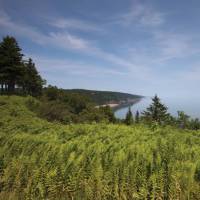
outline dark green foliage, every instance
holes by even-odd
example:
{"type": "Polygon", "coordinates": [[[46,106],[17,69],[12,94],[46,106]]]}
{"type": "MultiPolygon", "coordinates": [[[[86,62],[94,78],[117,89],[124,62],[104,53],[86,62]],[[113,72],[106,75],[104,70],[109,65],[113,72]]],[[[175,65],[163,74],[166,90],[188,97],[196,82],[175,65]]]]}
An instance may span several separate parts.
{"type": "Polygon", "coordinates": [[[77,89],[73,89],[71,90],[65,90],[65,92],[70,93],[74,93],[87,96],[89,98],[97,105],[101,105],[109,103],[116,102],[126,101],[128,99],[141,99],[142,97],[143,96],[129,94],[127,93],[116,92],[108,91],[101,91],[91,90],[77,89]]]}
{"type": "Polygon", "coordinates": [[[198,162],[196,166],[195,173],[194,172],[194,177],[195,181],[199,182],[200,184],[200,162],[198,162]]]}
{"type": "Polygon", "coordinates": [[[15,87],[18,83],[20,79],[23,75],[23,70],[22,57],[21,50],[15,38],[9,36],[5,36],[0,44],[0,72],[1,88],[2,92],[5,91],[12,93],[15,91],[15,87]]]}
{"type": "Polygon", "coordinates": [[[49,85],[49,86],[44,88],[43,91],[43,96],[49,101],[54,101],[58,99],[60,99],[61,94],[62,96],[61,92],[62,94],[61,90],[60,90],[55,86],[53,86],[49,85]]]}
{"type": "Polygon", "coordinates": [[[139,123],[140,121],[140,116],[139,111],[136,111],[135,118],[135,123],[139,123]]]}
{"type": "Polygon", "coordinates": [[[181,129],[182,129],[199,130],[200,128],[200,122],[198,118],[192,119],[189,115],[185,114],[186,113],[182,111],[178,111],[178,117],[174,117],[170,116],[168,123],[169,124],[173,126],[177,127],[181,129]]]}
{"type": "Polygon", "coordinates": [[[129,108],[124,121],[126,125],[130,125],[133,124],[133,116],[130,106],[129,108]]]}
{"type": "Polygon", "coordinates": [[[55,101],[50,102],[46,101],[48,102],[44,102],[40,103],[40,105],[37,110],[40,117],[47,119],[49,121],[56,121],[67,124],[68,123],[72,122],[72,114],[70,113],[67,105],[63,103],[53,102],[55,101]]]}
{"type": "Polygon", "coordinates": [[[50,121],[58,121],[66,124],[71,123],[81,123],[98,122],[105,121],[114,123],[116,120],[113,111],[109,106],[101,107],[95,107],[95,104],[89,99],[87,95],[75,93],[69,93],[62,89],[58,89],[58,88],[53,86],[49,86],[45,88],[44,88],[42,97],[41,98],[41,103],[37,110],[36,111],[39,115],[41,117],[46,119],[50,121]]]}
{"type": "Polygon", "coordinates": [[[182,111],[178,111],[178,115],[177,122],[179,127],[182,128],[188,128],[189,126],[189,118],[191,118],[182,111]]]}
{"type": "Polygon", "coordinates": [[[196,119],[191,119],[190,123],[190,127],[189,128],[193,130],[199,130],[200,128],[200,122],[198,118],[194,118],[196,119]]]}
{"type": "Polygon", "coordinates": [[[26,62],[22,60],[23,56],[21,53],[21,50],[15,38],[9,36],[5,36],[0,44],[0,86],[1,84],[0,92],[4,94],[19,94],[37,96],[41,95],[43,84],[45,83],[37,71],[35,65],[30,58],[26,64],[26,62]]]}
{"type": "Polygon", "coordinates": [[[160,102],[160,100],[156,94],[153,99],[152,97],[152,104],[142,113],[143,117],[146,120],[144,121],[151,122],[157,122],[159,124],[163,124],[168,121],[169,117],[169,114],[167,112],[167,107],[163,104],[160,102]]]}
{"type": "Polygon", "coordinates": [[[28,62],[24,64],[25,69],[23,78],[21,82],[23,83],[21,83],[23,90],[24,94],[28,94],[32,96],[40,96],[42,93],[42,87],[44,83],[44,81],[39,74],[36,68],[34,62],[33,64],[32,59],[29,58],[28,62]]]}
{"type": "Polygon", "coordinates": [[[3,157],[0,157],[0,178],[3,174],[4,168],[4,162],[3,157]]]}
{"type": "Polygon", "coordinates": [[[115,118],[113,110],[108,106],[103,106],[105,107],[100,107],[99,110],[103,112],[107,117],[109,122],[114,122],[112,123],[116,122],[116,118],[115,118]]]}

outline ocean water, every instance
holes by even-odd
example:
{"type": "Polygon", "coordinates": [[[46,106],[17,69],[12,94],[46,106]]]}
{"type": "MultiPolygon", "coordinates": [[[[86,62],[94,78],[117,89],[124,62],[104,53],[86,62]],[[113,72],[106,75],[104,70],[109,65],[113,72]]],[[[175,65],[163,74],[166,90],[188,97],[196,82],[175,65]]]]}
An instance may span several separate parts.
{"type": "MultiPolygon", "coordinates": [[[[177,111],[184,111],[185,113],[193,118],[199,118],[200,120],[200,99],[186,98],[185,99],[181,98],[180,99],[176,98],[177,99],[169,98],[164,98],[160,100],[163,103],[168,107],[168,112],[172,114],[173,116],[177,116],[177,111]]],[[[137,110],[141,113],[143,111],[150,105],[152,101],[150,97],[146,97],[142,99],[137,103],[131,106],[131,111],[132,109],[133,114],[135,114],[137,110]]],[[[120,109],[115,112],[115,116],[118,118],[122,119],[126,117],[125,116],[128,110],[128,107],[123,107],[125,108],[120,109]]]]}

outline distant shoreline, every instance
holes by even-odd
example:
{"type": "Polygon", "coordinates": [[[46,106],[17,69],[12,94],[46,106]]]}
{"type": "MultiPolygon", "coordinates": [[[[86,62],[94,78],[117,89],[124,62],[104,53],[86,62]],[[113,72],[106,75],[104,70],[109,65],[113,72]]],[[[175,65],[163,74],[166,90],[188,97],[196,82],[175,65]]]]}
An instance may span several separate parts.
{"type": "Polygon", "coordinates": [[[137,98],[125,100],[117,103],[112,102],[114,103],[109,103],[101,105],[96,106],[96,108],[108,106],[115,112],[125,107],[131,106],[137,103],[143,99],[145,97],[139,97],[141,98],[137,98]]]}

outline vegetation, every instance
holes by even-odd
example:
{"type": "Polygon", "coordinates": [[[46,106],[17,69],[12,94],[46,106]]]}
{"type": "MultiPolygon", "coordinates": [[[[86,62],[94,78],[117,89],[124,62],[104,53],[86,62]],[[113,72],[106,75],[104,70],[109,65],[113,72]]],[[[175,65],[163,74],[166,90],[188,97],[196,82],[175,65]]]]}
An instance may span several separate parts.
{"type": "Polygon", "coordinates": [[[151,127],[161,126],[163,127],[169,125],[178,128],[182,129],[199,130],[200,128],[200,122],[198,118],[193,119],[182,111],[178,111],[178,116],[176,117],[173,116],[167,111],[168,109],[161,101],[157,95],[156,95],[152,98],[152,102],[146,110],[141,113],[142,114],[140,117],[140,113],[137,111],[133,120],[132,117],[133,119],[132,113],[130,109],[128,110],[125,118],[126,119],[122,121],[127,125],[131,125],[134,121],[136,124],[141,123],[147,125],[151,127]]]}
{"type": "Polygon", "coordinates": [[[137,109],[135,116],[135,123],[139,123],[140,121],[140,115],[138,110],[137,109]]]}
{"type": "Polygon", "coordinates": [[[200,131],[195,131],[181,130],[169,126],[153,129],[141,124],[131,126],[107,124],[103,123],[90,125],[86,124],[78,125],[63,125],[56,123],[50,123],[37,117],[36,114],[29,109],[30,105],[37,105],[38,100],[30,97],[4,96],[0,96],[0,107],[1,111],[0,120],[0,143],[1,147],[0,152],[0,199],[100,199],[182,199],[200,199],[200,161],[199,157],[200,151],[200,131]]]}
{"type": "Polygon", "coordinates": [[[170,115],[171,114],[167,113],[167,107],[163,104],[161,102],[158,96],[156,94],[152,99],[152,104],[141,114],[143,114],[143,118],[148,122],[152,122],[152,121],[157,123],[159,124],[163,124],[167,121],[168,121],[170,115]]]}
{"type": "Polygon", "coordinates": [[[65,124],[74,123],[100,122],[104,121],[105,122],[109,122],[113,123],[116,122],[116,119],[113,112],[109,106],[101,107],[97,108],[96,106],[95,108],[95,103],[86,95],[75,93],[66,93],[65,90],[56,88],[56,87],[49,86],[49,87],[43,89],[43,94],[40,98],[40,104],[32,111],[35,111],[38,115],[38,116],[46,119],[49,121],[57,121],[61,122],[65,124]]]}
{"type": "Polygon", "coordinates": [[[97,108],[95,105],[104,103],[113,100],[121,101],[125,99],[134,97],[128,94],[79,90],[65,90],[50,86],[43,88],[44,81],[39,74],[32,60],[23,61],[21,51],[15,39],[7,35],[0,44],[0,72],[1,88],[0,107],[0,199],[66,199],[73,200],[86,199],[105,200],[160,199],[166,200],[175,199],[200,199],[200,130],[200,123],[198,119],[192,119],[182,111],[178,111],[178,118],[173,117],[169,114],[166,107],[156,95],[152,100],[152,104],[141,115],[137,111],[134,118],[130,107],[125,120],[117,120],[109,106],[97,108]],[[17,94],[23,96],[13,96],[17,94]]]}
{"type": "Polygon", "coordinates": [[[12,94],[16,93],[23,94],[28,94],[33,96],[37,96],[41,94],[42,90],[42,87],[45,81],[43,80],[37,71],[34,64],[30,58],[28,61],[29,62],[23,61],[23,55],[19,46],[15,38],[9,36],[5,36],[0,44],[0,77],[1,83],[0,81],[1,86],[0,93],[7,94],[12,94]]]}
{"type": "MultiPolygon", "coordinates": [[[[116,121],[114,114],[110,107],[100,108],[95,108],[96,103],[87,93],[89,92],[83,92],[67,91],[56,87],[50,86],[43,88],[45,82],[39,74],[31,58],[27,61],[23,61],[23,55],[19,46],[15,38],[9,36],[5,36],[0,44],[0,86],[1,84],[0,93],[5,94],[11,95],[15,94],[22,95],[30,95],[36,97],[40,100],[37,104],[32,111],[34,111],[38,116],[46,119],[50,121],[57,121],[61,122],[65,124],[74,123],[97,122],[103,121],[112,122],[112,123],[116,121]]],[[[128,94],[124,94],[112,93],[116,95],[111,95],[108,91],[108,95],[104,98],[112,98],[112,96],[118,98],[122,98],[122,96],[126,96],[128,94]]],[[[100,98],[102,92],[96,92],[100,98]]]]}
{"type": "Polygon", "coordinates": [[[141,99],[143,97],[139,95],[136,95],[125,93],[118,92],[106,91],[87,90],[82,89],[73,89],[69,90],[64,90],[69,93],[74,93],[87,96],[89,98],[97,105],[101,105],[106,104],[112,102],[119,102],[124,101],[137,99],[141,99]]]}
{"type": "Polygon", "coordinates": [[[130,106],[129,108],[124,121],[126,125],[130,125],[133,124],[134,119],[133,121],[133,116],[130,106]]]}

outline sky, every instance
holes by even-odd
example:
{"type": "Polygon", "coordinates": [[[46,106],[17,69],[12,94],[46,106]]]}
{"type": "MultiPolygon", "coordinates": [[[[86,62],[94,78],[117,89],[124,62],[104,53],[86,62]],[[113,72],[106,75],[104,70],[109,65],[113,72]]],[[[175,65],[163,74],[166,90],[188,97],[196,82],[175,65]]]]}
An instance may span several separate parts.
{"type": "Polygon", "coordinates": [[[149,96],[156,94],[162,97],[187,99],[188,98],[195,98],[200,100],[200,94],[198,90],[200,83],[200,0],[194,0],[96,0],[0,0],[0,37],[1,39],[6,35],[14,36],[17,40],[25,55],[24,59],[31,57],[35,63],[42,77],[46,79],[48,84],[55,85],[61,88],[77,88],[118,91],[149,96]]]}

